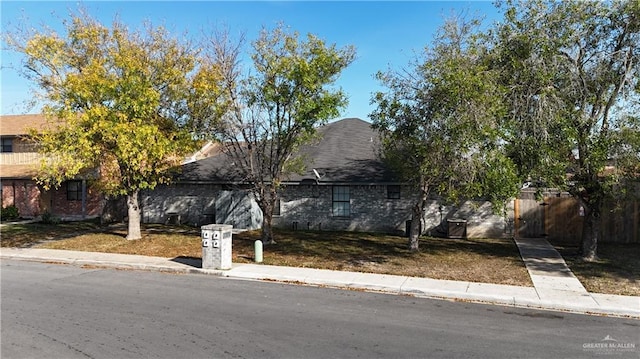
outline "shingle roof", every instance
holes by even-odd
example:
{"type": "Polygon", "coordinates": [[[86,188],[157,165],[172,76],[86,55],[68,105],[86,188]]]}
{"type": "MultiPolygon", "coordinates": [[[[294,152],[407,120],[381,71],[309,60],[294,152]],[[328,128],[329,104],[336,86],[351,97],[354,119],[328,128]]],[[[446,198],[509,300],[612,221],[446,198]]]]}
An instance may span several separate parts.
{"type": "Polygon", "coordinates": [[[2,180],[13,179],[30,179],[34,178],[37,173],[37,169],[35,164],[22,164],[12,165],[0,164],[0,176],[2,180]]]}
{"type": "MultiPolygon", "coordinates": [[[[294,174],[284,181],[291,182],[298,182],[304,180],[315,180],[314,168],[321,176],[320,182],[345,183],[371,183],[394,182],[395,180],[391,172],[387,170],[377,154],[378,136],[368,122],[355,118],[347,118],[323,126],[318,129],[321,139],[314,143],[302,147],[299,153],[305,159],[306,169],[304,175],[294,174]]],[[[217,182],[226,182],[240,180],[234,172],[233,160],[225,154],[221,154],[184,165],[178,181],[217,182]]]]}
{"type": "Polygon", "coordinates": [[[314,168],[321,176],[320,182],[346,182],[373,183],[393,181],[393,176],[383,164],[378,155],[379,136],[371,127],[369,123],[357,118],[348,118],[334,122],[322,127],[318,131],[322,137],[318,143],[305,146],[299,151],[307,158],[305,174],[301,175],[295,174],[289,177],[291,181],[300,181],[304,179],[315,179],[314,168]]]}
{"type": "Polygon", "coordinates": [[[180,167],[180,171],[177,177],[177,182],[209,182],[222,183],[235,182],[241,180],[233,170],[233,161],[230,157],[223,153],[220,154],[216,155],[192,162],[186,164],[180,167]]]}
{"type": "Polygon", "coordinates": [[[43,114],[29,114],[25,115],[6,115],[0,116],[0,135],[5,136],[19,136],[28,134],[28,130],[33,128],[34,129],[44,128],[47,124],[47,120],[43,114]]]}

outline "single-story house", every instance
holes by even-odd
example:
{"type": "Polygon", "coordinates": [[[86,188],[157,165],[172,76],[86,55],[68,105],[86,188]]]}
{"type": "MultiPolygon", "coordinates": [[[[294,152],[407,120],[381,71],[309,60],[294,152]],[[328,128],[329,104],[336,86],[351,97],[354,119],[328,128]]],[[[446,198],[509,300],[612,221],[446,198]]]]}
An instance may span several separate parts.
{"type": "Polygon", "coordinates": [[[28,137],[29,130],[44,128],[47,123],[44,115],[36,114],[28,115],[6,115],[0,116],[0,138],[2,146],[0,156],[0,179],[1,201],[2,207],[15,206],[21,218],[35,218],[47,212],[62,219],[73,219],[93,217],[99,216],[102,212],[103,205],[103,198],[98,192],[90,187],[85,179],[75,179],[64,182],[60,188],[46,191],[34,181],[41,156],[37,151],[36,145],[31,142],[28,137]]]}
{"type": "MultiPolygon", "coordinates": [[[[333,122],[319,128],[320,140],[300,148],[300,152],[305,160],[306,169],[303,174],[291,174],[282,184],[272,224],[277,227],[305,230],[341,230],[395,233],[405,233],[410,215],[410,209],[416,198],[412,189],[397,179],[378,157],[378,135],[367,122],[356,118],[348,118],[333,122]]],[[[233,160],[224,153],[219,151],[214,155],[184,165],[175,182],[143,193],[142,203],[143,221],[147,223],[184,223],[198,226],[210,223],[230,224],[237,228],[256,229],[262,225],[262,213],[246,186],[233,171],[233,160]]],[[[449,219],[465,220],[467,237],[513,236],[513,217],[493,216],[489,202],[468,202],[460,207],[444,206],[434,199],[430,203],[424,218],[423,232],[433,235],[447,235],[449,219]]]]}

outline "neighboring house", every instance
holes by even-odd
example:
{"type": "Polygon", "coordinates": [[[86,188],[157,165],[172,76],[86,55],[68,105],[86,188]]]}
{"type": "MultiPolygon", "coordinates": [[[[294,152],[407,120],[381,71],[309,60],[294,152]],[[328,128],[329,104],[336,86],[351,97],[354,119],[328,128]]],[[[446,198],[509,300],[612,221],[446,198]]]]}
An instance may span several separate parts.
{"type": "MultiPolygon", "coordinates": [[[[301,230],[343,230],[381,232],[401,234],[405,232],[416,194],[407,186],[397,180],[378,157],[378,136],[368,123],[359,119],[351,118],[337,121],[319,128],[320,140],[302,148],[299,153],[305,157],[306,173],[293,175],[283,181],[273,218],[273,226],[301,230]]],[[[143,221],[147,223],[163,223],[176,222],[197,225],[212,223],[232,224],[235,228],[256,229],[262,225],[262,213],[241,179],[234,170],[233,160],[219,151],[213,156],[183,165],[182,172],[171,185],[158,187],[154,190],[143,192],[143,221]]],[[[513,210],[509,219],[493,215],[488,202],[469,202],[458,208],[443,206],[433,199],[427,209],[424,221],[423,232],[433,235],[447,235],[449,219],[465,219],[467,231],[462,235],[470,237],[497,237],[513,235],[513,210]]]]}
{"type": "Polygon", "coordinates": [[[100,194],[87,186],[87,181],[82,179],[66,181],[60,188],[46,191],[40,186],[34,180],[41,155],[37,153],[36,145],[29,141],[28,134],[30,129],[40,129],[45,127],[47,123],[44,115],[36,114],[29,115],[6,115],[0,116],[0,138],[2,145],[0,156],[0,183],[2,207],[13,206],[17,207],[21,218],[35,218],[47,212],[63,219],[73,219],[99,216],[102,211],[103,202],[100,194]]]}

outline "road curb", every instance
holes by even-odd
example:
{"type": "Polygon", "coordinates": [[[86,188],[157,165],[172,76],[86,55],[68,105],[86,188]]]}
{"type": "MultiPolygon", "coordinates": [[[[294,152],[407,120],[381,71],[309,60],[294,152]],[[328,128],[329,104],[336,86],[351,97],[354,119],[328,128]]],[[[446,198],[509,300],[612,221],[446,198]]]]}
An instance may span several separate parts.
{"type": "MultiPolygon", "coordinates": [[[[544,310],[568,313],[622,317],[634,319],[640,319],[640,307],[636,310],[627,309],[608,306],[592,307],[561,304],[519,296],[472,293],[439,289],[419,289],[414,286],[404,287],[410,277],[390,278],[390,282],[396,281],[401,284],[387,285],[375,284],[350,280],[334,281],[283,274],[268,275],[242,271],[206,269],[191,267],[175,267],[158,264],[137,264],[125,262],[73,258],[38,256],[30,255],[26,253],[16,254],[5,254],[0,252],[0,259],[28,261],[72,265],[83,267],[94,267],[114,269],[152,271],[166,273],[211,275],[233,279],[238,279],[275,282],[285,284],[303,285],[321,287],[411,296],[421,298],[468,302],[482,304],[498,305],[507,307],[544,310]]],[[[460,282],[460,286],[464,286],[464,282],[460,282]]]]}

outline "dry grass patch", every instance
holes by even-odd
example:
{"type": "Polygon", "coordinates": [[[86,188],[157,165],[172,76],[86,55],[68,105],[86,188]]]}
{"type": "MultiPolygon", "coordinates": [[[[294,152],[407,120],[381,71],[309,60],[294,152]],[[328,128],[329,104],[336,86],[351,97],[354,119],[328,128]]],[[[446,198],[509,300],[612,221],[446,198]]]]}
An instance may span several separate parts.
{"type": "MultiPolygon", "coordinates": [[[[518,250],[511,239],[480,239],[456,240],[437,238],[422,238],[420,244],[421,252],[413,253],[407,250],[407,239],[403,237],[365,233],[343,232],[307,232],[277,231],[277,244],[265,246],[264,253],[264,264],[352,271],[465,281],[528,286],[532,286],[529,275],[520,258],[518,250]]],[[[259,231],[241,233],[234,236],[234,251],[237,261],[249,261],[253,256],[253,243],[259,236],[259,231]]]]}
{"type": "Polygon", "coordinates": [[[40,222],[23,224],[20,223],[7,225],[3,226],[0,230],[0,245],[3,247],[30,247],[37,243],[52,240],[56,240],[73,237],[83,233],[89,233],[102,230],[98,220],[87,220],[89,221],[71,222],[63,222],[56,225],[46,224],[40,222]]]}
{"type": "MultiPolygon", "coordinates": [[[[264,246],[264,264],[273,265],[341,270],[501,284],[533,286],[514,242],[508,239],[473,239],[459,240],[436,238],[422,238],[420,244],[421,252],[411,253],[406,248],[408,238],[367,233],[295,231],[276,230],[278,244],[264,246]]],[[[143,226],[143,240],[126,241],[126,225],[101,226],[96,220],[49,225],[38,223],[4,226],[1,230],[1,246],[6,247],[31,247],[130,254],[199,260],[202,253],[199,228],[147,225],[143,226]]],[[[573,272],[590,292],[640,296],[640,244],[628,244],[624,245],[603,243],[599,245],[600,260],[596,262],[582,262],[577,255],[577,248],[556,246],[573,272]]],[[[253,261],[255,240],[259,238],[259,230],[233,235],[233,261],[237,263],[248,263],[253,261]]]]}
{"type": "Polygon", "coordinates": [[[624,295],[640,296],[640,244],[626,244],[598,243],[598,255],[600,259],[594,262],[586,262],[582,260],[578,254],[578,247],[556,246],[556,248],[562,255],[570,269],[582,283],[589,292],[624,295]]]}
{"type": "Polygon", "coordinates": [[[119,225],[106,228],[101,232],[82,234],[67,239],[46,242],[36,245],[39,248],[59,249],[111,253],[130,254],[170,258],[185,257],[201,258],[202,251],[199,231],[192,228],[171,228],[163,229],[159,226],[147,226],[143,231],[143,238],[139,240],[126,240],[126,226],[119,225]]]}
{"type": "MultiPolygon", "coordinates": [[[[339,232],[287,231],[276,230],[277,244],[264,246],[264,263],[272,265],[353,271],[489,283],[532,286],[529,277],[513,241],[505,239],[456,240],[425,238],[421,240],[421,252],[411,253],[406,249],[407,239],[403,237],[367,233],[339,232]]],[[[122,225],[102,227],[95,223],[76,222],[54,226],[30,224],[3,233],[2,246],[33,246],[44,248],[145,255],[172,258],[201,258],[202,252],[199,228],[145,225],[143,229],[143,239],[135,241],[126,241],[126,227],[122,225]]],[[[248,263],[253,261],[255,240],[259,238],[259,230],[233,235],[233,261],[237,263],[248,263]]]]}

